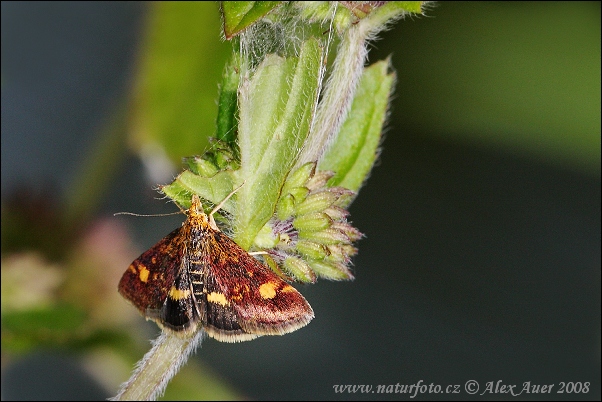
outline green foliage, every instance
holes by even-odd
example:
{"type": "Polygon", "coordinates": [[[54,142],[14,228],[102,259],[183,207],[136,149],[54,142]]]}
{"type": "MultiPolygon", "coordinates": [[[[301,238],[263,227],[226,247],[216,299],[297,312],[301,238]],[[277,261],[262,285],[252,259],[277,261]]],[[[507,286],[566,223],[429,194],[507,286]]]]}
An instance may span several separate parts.
{"type": "Polygon", "coordinates": [[[394,74],[388,72],[389,66],[387,61],[380,61],[366,69],[361,80],[349,114],[335,142],[324,156],[319,165],[319,169],[332,171],[336,173],[329,183],[334,186],[341,186],[357,192],[370,171],[378,153],[377,149],[380,142],[382,129],[385,120],[389,98],[395,80],[394,74]]]}
{"type": "Polygon", "coordinates": [[[320,83],[320,66],[322,59],[322,53],[317,41],[309,40],[304,45],[299,56],[286,59],[273,55],[268,55],[264,61],[257,69],[251,80],[241,90],[239,137],[239,145],[241,152],[241,169],[237,173],[240,182],[246,182],[237,195],[239,201],[236,219],[238,228],[235,239],[243,248],[248,249],[261,228],[273,214],[283,184],[295,162],[295,158],[310,130],[320,83]]]}
{"type": "Polygon", "coordinates": [[[243,31],[266,15],[275,8],[285,2],[279,1],[221,1],[222,15],[224,25],[224,33],[227,39],[229,39],[243,31]]]}
{"type": "Polygon", "coordinates": [[[222,3],[225,36],[239,35],[238,48],[225,70],[220,95],[217,137],[225,142],[202,155],[187,160],[189,168],[161,190],[184,208],[188,208],[191,195],[196,193],[215,206],[236,187],[243,185],[222,208],[232,216],[231,225],[235,241],[246,250],[257,249],[268,253],[263,260],[278,273],[284,273],[294,280],[313,283],[320,274],[329,279],[352,279],[347,266],[357,250],[350,244],[361,237],[361,233],[347,223],[345,210],[368,175],[376,159],[394,76],[389,71],[389,61],[382,61],[364,69],[366,40],[409,9],[415,11],[421,8],[415,4],[358,5],[349,3],[339,4],[334,2],[294,3],[279,8],[275,3],[222,3]],[[325,83],[324,50],[331,45],[323,34],[333,22],[336,27],[339,45],[329,81],[325,83]],[[300,43],[292,47],[299,52],[261,53],[276,48],[270,41],[300,43]],[[270,25],[256,25],[256,29],[248,30],[269,12],[270,25]],[[272,28],[273,32],[257,32],[272,28]],[[285,35],[282,39],[269,36],[285,35]]]}
{"type": "Polygon", "coordinates": [[[146,153],[164,151],[172,162],[179,164],[183,155],[193,155],[206,147],[208,137],[214,133],[217,114],[215,106],[216,92],[203,90],[209,86],[217,90],[223,67],[230,54],[230,48],[217,40],[207,40],[212,37],[218,38],[220,26],[215,3],[209,2],[192,3],[186,2],[159,2],[150,4],[146,39],[141,48],[141,54],[131,117],[131,144],[139,151],[146,153]]]}

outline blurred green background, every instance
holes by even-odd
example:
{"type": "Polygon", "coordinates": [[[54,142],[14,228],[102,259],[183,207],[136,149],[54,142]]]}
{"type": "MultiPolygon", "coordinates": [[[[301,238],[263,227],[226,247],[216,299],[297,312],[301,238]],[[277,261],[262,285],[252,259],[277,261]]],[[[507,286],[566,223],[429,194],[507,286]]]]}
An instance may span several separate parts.
{"type": "MultiPolygon", "coordinates": [[[[351,221],[365,234],[354,262],[354,283],[321,283],[299,287],[317,313],[310,325],[292,334],[233,345],[207,340],[168,390],[169,399],[401,399],[407,394],[335,394],[333,384],[412,384],[419,380],[442,385],[503,380],[507,384],[556,384],[548,399],[600,399],[600,3],[441,3],[431,4],[425,16],[401,20],[372,44],[371,62],[391,56],[397,82],[379,163],[351,209],[351,221]],[[588,394],[556,394],[560,382],[591,382],[588,394]]],[[[157,198],[152,186],[169,182],[180,169],[179,158],[202,152],[215,123],[218,82],[231,48],[219,39],[220,20],[216,3],[2,3],[2,399],[97,399],[110,397],[157,332],[155,324],[147,324],[116,293],[118,279],[132,259],[182,222],[182,218],[111,218],[118,211],[149,213],[171,212],[176,208],[157,198]],[[89,344],[32,337],[34,346],[25,353],[14,349],[16,332],[7,330],[6,316],[25,305],[25,295],[52,288],[54,281],[36,272],[54,272],[62,284],[43,300],[51,306],[61,301],[81,305],[89,318],[78,336],[89,344]],[[92,328],[111,328],[113,339],[86,337],[92,328]]],[[[429,399],[465,399],[466,393],[425,395],[429,399]]],[[[486,394],[480,398],[499,399],[500,395],[486,394]]]]}

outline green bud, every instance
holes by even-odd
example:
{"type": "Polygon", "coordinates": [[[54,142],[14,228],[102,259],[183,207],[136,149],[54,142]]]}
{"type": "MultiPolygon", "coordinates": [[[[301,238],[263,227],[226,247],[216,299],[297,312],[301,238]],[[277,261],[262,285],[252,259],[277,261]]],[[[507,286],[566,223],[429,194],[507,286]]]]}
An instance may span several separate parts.
{"type": "Polygon", "coordinates": [[[307,257],[312,259],[319,260],[326,258],[330,254],[328,248],[324,245],[309,241],[305,240],[299,240],[295,247],[297,251],[307,257]]]}
{"type": "Polygon", "coordinates": [[[337,199],[334,205],[340,207],[344,208],[348,206],[354,198],[356,195],[356,193],[350,190],[340,187],[334,187],[336,188],[331,188],[331,191],[336,192],[337,196],[337,199]]]}
{"type": "Polygon", "coordinates": [[[326,258],[327,261],[346,263],[350,262],[350,257],[357,253],[357,249],[351,245],[342,243],[344,244],[331,245],[327,247],[329,254],[326,258]]]}
{"type": "Polygon", "coordinates": [[[304,201],[307,197],[310,191],[305,187],[296,187],[291,189],[290,188],[289,194],[291,194],[294,198],[295,204],[297,205],[304,201]]]}
{"type": "Polygon", "coordinates": [[[330,227],[332,223],[332,219],[326,214],[319,212],[315,213],[307,214],[299,216],[293,220],[293,227],[300,231],[319,231],[330,227]]]}
{"type": "Polygon", "coordinates": [[[297,205],[295,213],[296,212],[297,216],[303,215],[315,212],[321,212],[333,204],[337,199],[337,194],[329,191],[321,191],[321,192],[310,194],[304,201],[297,205]]]}
{"type": "Polygon", "coordinates": [[[205,177],[212,177],[219,172],[217,167],[211,162],[199,156],[190,158],[186,158],[186,163],[189,167],[192,172],[198,175],[205,177]]]}
{"type": "Polygon", "coordinates": [[[232,155],[230,152],[224,151],[216,151],[215,156],[215,160],[216,164],[220,169],[221,170],[229,167],[232,160],[233,160],[232,155]]]}
{"type": "Polygon", "coordinates": [[[270,255],[267,254],[262,256],[265,263],[273,271],[278,275],[284,279],[289,281],[293,279],[284,274],[276,262],[270,255]]]}
{"type": "Polygon", "coordinates": [[[283,265],[284,269],[298,280],[302,282],[306,282],[313,283],[316,281],[316,276],[308,264],[299,258],[290,256],[284,260],[283,265]]]}
{"type": "Polygon", "coordinates": [[[347,235],[351,242],[357,241],[363,237],[363,235],[358,229],[354,227],[350,224],[346,222],[336,222],[332,224],[332,228],[338,230],[347,235]]]}
{"type": "Polygon", "coordinates": [[[319,171],[312,177],[307,181],[306,187],[311,191],[319,190],[325,188],[328,181],[334,176],[334,172],[328,171],[319,171]]]}
{"type": "Polygon", "coordinates": [[[314,175],[316,164],[315,162],[308,162],[300,167],[287,178],[285,182],[283,187],[282,194],[286,194],[292,189],[296,187],[303,187],[308,180],[314,175]]]}
{"type": "Polygon", "coordinates": [[[328,228],[318,232],[299,232],[299,237],[308,240],[314,241],[314,242],[326,245],[332,245],[341,243],[345,243],[349,242],[349,238],[343,233],[338,230],[330,228],[328,228]]]}
{"type": "Polygon", "coordinates": [[[333,205],[324,210],[323,212],[330,216],[334,221],[339,221],[346,218],[349,214],[349,212],[343,208],[339,207],[333,205]]]}
{"type": "Polygon", "coordinates": [[[288,194],[282,197],[281,197],[277,204],[276,211],[277,218],[282,221],[290,217],[294,214],[295,204],[295,200],[292,194],[288,194]]]}
{"type": "Polygon", "coordinates": [[[345,264],[341,263],[318,261],[313,260],[309,262],[310,267],[320,276],[332,280],[350,280],[355,279],[345,264]]]}
{"type": "Polygon", "coordinates": [[[337,8],[334,19],[334,25],[339,33],[341,33],[350,27],[352,23],[357,22],[357,18],[347,9],[341,7],[337,8]]]}

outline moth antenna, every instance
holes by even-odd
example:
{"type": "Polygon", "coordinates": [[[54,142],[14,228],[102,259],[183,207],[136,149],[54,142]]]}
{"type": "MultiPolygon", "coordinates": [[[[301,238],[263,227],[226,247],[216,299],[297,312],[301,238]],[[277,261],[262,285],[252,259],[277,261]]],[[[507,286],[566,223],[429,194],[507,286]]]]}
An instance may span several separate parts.
{"type": "Polygon", "coordinates": [[[183,212],[177,212],[161,214],[140,214],[129,212],[120,212],[112,214],[115,216],[120,215],[128,215],[140,217],[160,217],[165,216],[178,215],[182,213],[183,212]]]}
{"type": "Polygon", "coordinates": [[[226,201],[230,198],[245,184],[246,180],[236,188],[217,205],[213,208],[213,209],[209,214],[209,219],[211,227],[217,229],[217,226],[215,221],[213,217],[214,213],[215,213],[224,205],[226,201]]]}

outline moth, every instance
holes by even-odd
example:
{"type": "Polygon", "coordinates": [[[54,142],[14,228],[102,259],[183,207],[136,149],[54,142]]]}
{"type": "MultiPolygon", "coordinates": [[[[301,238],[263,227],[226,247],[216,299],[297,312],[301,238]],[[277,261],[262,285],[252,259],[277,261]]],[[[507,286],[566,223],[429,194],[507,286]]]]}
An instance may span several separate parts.
{"type": "Polygon", "coordinates": [[[314,318],[313,310],[306,300],[298,291],[269,268],[244,250],[218,228],[213,216],[230,195],[208,215],[204,213],[200,199],[197,195],[193,195],[190,209],[185,211],[187,218],[180,228],[173,231],[131,263],[121,279],[118,288],[120,294],[133,304],[147,319],[155,321],[163,329],[186,335],[203,328],[209,336],[224,342],[237,342],[250,340],[263,335],[282,335],[304,327],[314,318]]]}

